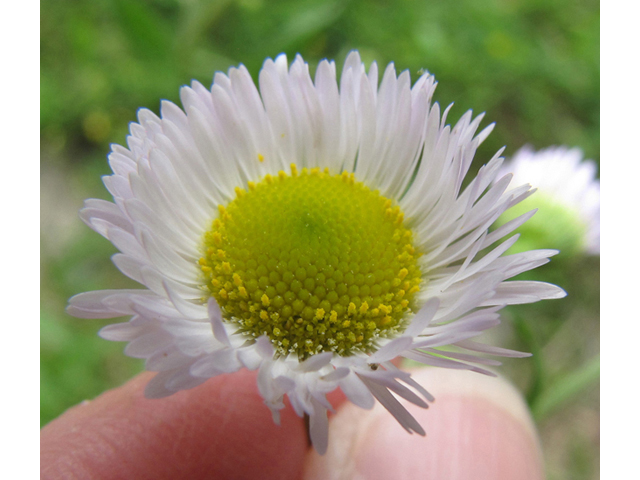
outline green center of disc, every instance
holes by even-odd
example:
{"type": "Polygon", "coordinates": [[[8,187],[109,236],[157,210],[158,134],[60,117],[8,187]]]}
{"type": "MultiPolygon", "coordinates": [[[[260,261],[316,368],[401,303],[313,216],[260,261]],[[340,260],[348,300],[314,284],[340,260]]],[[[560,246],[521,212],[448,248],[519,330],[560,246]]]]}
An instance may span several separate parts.
{"type": "Polygon", "coordinates": [[[280,356],[293,354],[302,359],[324,351],[333,351],[340,355],[372,351],[376,338],[393,336],[404,329],[407,316],[415,309],[414,298],[420,287],[421,277],[412,232],[403,225],[403,212],[389,200],[354,179],[353,174],[332,175],[318,169],[298,171],[293,164],[291,175],[281,171],[277,177],[268,175],[258,183],[249,182],[247,191],[236,187],[236,198],[225,207],[219,205],[219,216],[205,235],[203,255],[199,262],[204,275],[207,289],[220,305],[225,320],[237,324],[240,332],[255,338],[267,334],[280,356]]]}

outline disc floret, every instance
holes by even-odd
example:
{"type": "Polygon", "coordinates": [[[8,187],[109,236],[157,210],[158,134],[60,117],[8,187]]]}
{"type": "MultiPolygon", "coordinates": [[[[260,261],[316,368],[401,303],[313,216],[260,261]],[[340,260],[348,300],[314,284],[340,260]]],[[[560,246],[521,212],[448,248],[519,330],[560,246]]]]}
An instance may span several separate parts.
{"type": "Polygon", "coordinates": [[[219,303],[226,321],[237,324],[239,332],[254,337],[268,335],[280,356],[295,355],[302,359],[327,350],[342,355],[372,351],[376,338],[393,336],[404,329],[407,319],[415,310],[416,293],[420,290],[421,274],[417,261],[420,254],[413,246],[413,234],[405,225],[403,213],[393,202],[359,182],[349,173],[334,174],[316,169],[298,171],[293,164],[289,175],[282,171],[276,176],[267,175],[257,183],[249,182],[246,190],[236,187],[236,197],[226,206],[220,205],[218,215],[204,238],[203,256],[199,261],[207,291],[219,303]]]}

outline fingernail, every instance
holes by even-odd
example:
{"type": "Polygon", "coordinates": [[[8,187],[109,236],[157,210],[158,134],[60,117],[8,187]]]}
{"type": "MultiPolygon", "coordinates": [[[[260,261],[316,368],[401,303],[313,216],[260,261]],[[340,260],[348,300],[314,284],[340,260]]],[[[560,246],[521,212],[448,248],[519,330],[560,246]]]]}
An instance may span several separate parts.
{"type": "Polygon", "coordinates": [[[312,453],[307,460],[306,479],[413,479],[420,478],[442,480],[466,479],[483,480],[538,480],[544,478],[543,462],[537,434],[528,410],[518,391],[504,380],[464,371],[425,368],[414,371],[413,377],[435,396],[436,400],[428,410],[403,402],[409,411],[420,423],[426,431],[426,437],[408,434],[382,406],[376,405],[373,410],[366,411],[346,402],[331,421],[329,449],[324,458],[312,453]]]}

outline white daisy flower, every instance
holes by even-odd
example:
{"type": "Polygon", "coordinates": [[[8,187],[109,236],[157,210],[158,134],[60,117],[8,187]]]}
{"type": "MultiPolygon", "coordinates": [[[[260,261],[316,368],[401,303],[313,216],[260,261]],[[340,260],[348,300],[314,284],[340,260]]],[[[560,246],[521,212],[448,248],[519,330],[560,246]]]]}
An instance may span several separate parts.
{"type": "Polygon", "coordinates": [[[516,187],[525,180],[538,190],[536,194],[504,214],[497,224],[508,221],[526,211],[535,208],[539,209],[536,215],[519,230],[523,236],[518,247],[533,247],[538,244],[554,245],[563,252],[585,252],[597,256],[600,251],[600,183],[596,176],[597,167],[594,161],[583,159],[583,152],[577,148],[569,148],[564,146],[550,147],[536,152],[528,145],[516,152],[513,158],[504,163],[498,176],[513,173],[512,185],[516,187]]]}
{"type": "Polygon", "coordinates": [[[433,396],[390,362],[399,355],[430,365],[492,374],[477,365],[498,365],[478,354],[521,357],[528,355],[478,343],[471,339],[499,323],[498,310],[505,306],[565,296],[562,289],[546,283],[505,280],[545,263],[555,250],[541,250],[503,256],[518,236],[497,243],[531,217],[527,213],[489,233],[489,228],[505,210],[530,196],[529,184],[507,192],[511,177],[496,178],[503,160],[499,151],[464,189],[462,184],[479,144],[487,137],[494,125],[476,133],[482,117],[467,112],[453,128],[445,124],[447,111],[430,102],[436,85],[433,76],[424,73],[412,87],[408,71],[397,75],[391,63],[379,83],[376,63],[366,70],[357,52],[349,54],[338,82],[334,62],[320,61],[313,81],[300,55],[289,67],[285,55],[266,61],[259,75],[259,91],[244,66],[216,74],[210,90],[195,82],[180,91],[184,110],[163,100],[160,118],[147,109],[140,110],[125,147],[114,145],[108,160],[114,173],[103,181],[116,202],[88,199],[80,217],[121,251],[112,258],[119,270],[147,288],[88,292],[71,298],[68,313],[85,318],[132,316],[129,322],[107,326],[99,333],[105,339],[128,342],[125,354],[146,359],[146,369],[159,372],[146,387],[146,396],[157,398],[197,386],[211,377],[244,369],[258,370],[258,387],[277,423],[285,394],[299,416],[309,415],[310,439],[321,454],[327,448],[327,393],[339,387],[354,404],[369,409],[377,398],[408,432],[425,432],[398,401],[396,395],[426,409],[433,396]]]}

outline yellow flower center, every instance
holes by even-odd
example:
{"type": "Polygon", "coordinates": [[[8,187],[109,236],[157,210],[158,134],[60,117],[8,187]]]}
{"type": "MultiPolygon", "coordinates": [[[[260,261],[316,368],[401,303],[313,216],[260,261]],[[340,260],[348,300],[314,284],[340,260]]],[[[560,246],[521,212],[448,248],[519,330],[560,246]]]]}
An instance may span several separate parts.
{"type": "Polygon", "coordinates": [[[219,214],[204,238],[203,256],[199,261],[208,291],[220,305],[225,321],[237,324],[239,332],[255,338],[265,334],[270,338],[279,355],[296,355],[301,359],[327,350],[342,355],[371,351],[377,338],[393,336],[404,329],[408,315],[415,311],[415,294],[420,290],[421,276],[411,230],[404,227],[404,217],[400,208],[347,173],[331,175],[328,170],[304,169],[299,173],[293,164],[289,175],[281,171],[277,177],[268,175],[257,183],[249,182],[247,191],[236,187],[236,197],[226,206],[219,205],[219,214]]]}

